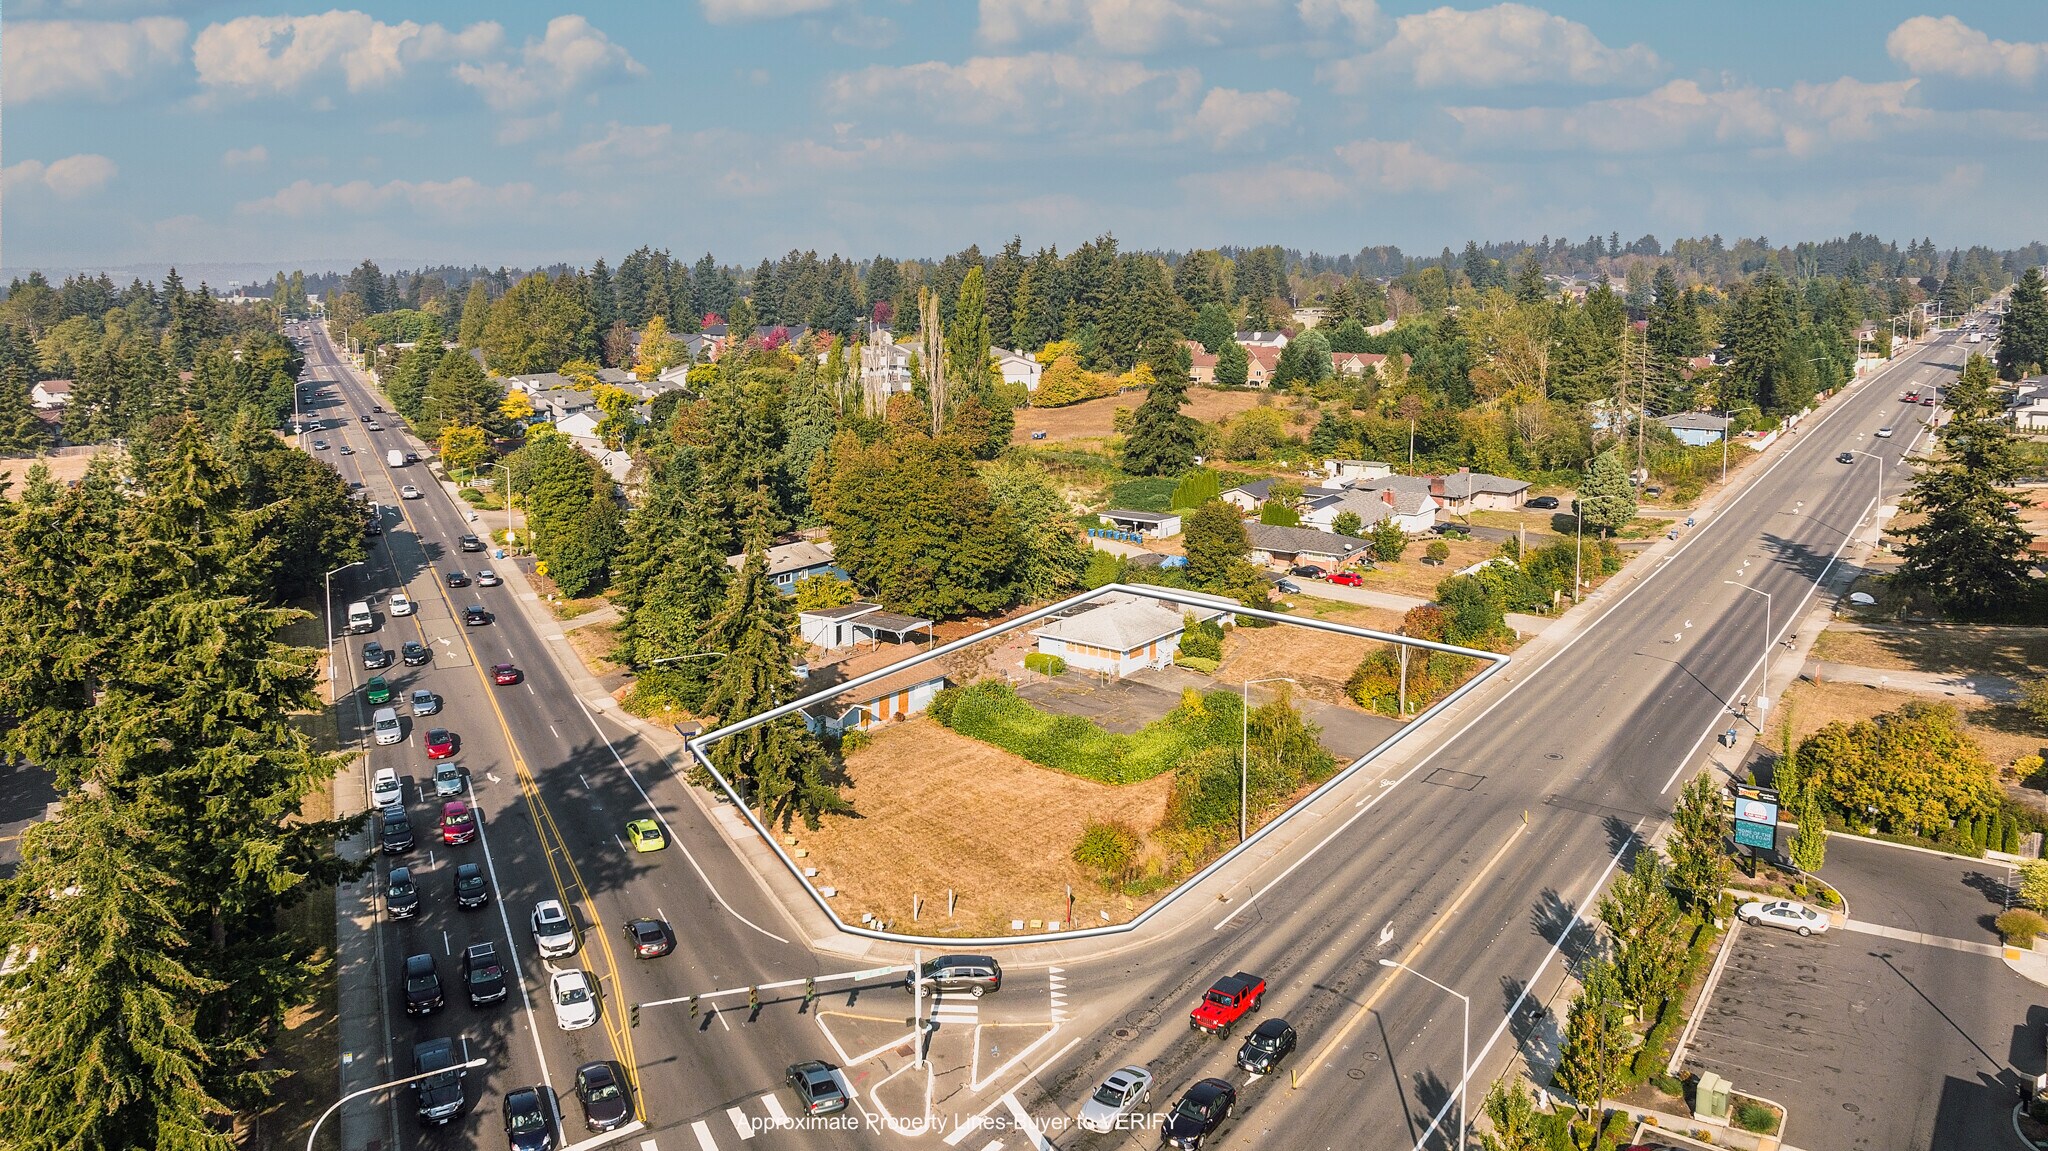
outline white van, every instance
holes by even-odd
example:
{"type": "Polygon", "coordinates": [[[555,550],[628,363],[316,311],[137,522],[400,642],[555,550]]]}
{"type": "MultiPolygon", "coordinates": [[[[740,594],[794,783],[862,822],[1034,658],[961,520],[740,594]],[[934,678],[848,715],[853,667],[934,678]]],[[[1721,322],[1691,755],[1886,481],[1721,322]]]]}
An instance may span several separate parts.
{"type": "Polygon", "coordinates": [[[376,710],[373,714],[373,731],[376,745],[392,745],[402,742],[403,738],[400,721],[396,709],[392,707],[384,707],[376,710]]]}
{"type": "Polygon", "coordinates": [[[349,604],[347,633],[354,634],[374,631],[374,620],[367,601],[356,601],[349,604]]]}
{"type": "Polygon", "coordinates": [[[405,459],[403,451],[398,449],[388,449],[387,454],[387,465],[396,468],[405,466],[405,459]]]}

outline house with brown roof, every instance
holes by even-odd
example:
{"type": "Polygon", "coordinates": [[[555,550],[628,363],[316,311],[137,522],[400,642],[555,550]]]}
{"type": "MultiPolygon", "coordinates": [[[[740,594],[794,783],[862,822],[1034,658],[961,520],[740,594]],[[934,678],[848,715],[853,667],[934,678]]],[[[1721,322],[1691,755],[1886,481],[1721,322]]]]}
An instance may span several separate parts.
{"type": "Polygon", "coordinates": [[[39,410],[52,410],[64,407],[69,403],[73,390],[73,380],[66,378],[44,380],[36,382],[31,388],[31,402],[33,407],[39,410]]]}

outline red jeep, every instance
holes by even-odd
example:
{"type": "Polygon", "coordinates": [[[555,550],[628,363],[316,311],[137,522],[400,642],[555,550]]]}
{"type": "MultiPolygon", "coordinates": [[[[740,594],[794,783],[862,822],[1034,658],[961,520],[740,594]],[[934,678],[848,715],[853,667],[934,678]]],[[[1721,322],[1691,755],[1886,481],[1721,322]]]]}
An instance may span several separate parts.
{"type": "Polygon", "coordinates": [[[1217,979],[1189,1016],[1191,1028],[1217,1035],[1226,1035],[1233,1024],[1244,1015],[1258,1011],[1266,988],[1266,980],[1254,974],[1240,972],[1217,979]]]}

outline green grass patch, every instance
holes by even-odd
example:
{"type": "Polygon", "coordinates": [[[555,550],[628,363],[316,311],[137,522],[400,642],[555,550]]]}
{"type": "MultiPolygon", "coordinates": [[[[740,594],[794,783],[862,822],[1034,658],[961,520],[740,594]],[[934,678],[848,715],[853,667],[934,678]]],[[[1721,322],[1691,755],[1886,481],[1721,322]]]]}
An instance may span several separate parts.
{"type": "Polygon", "coordinates": [[[1180,758],[1210,740],[1170,715],[1130,735],[1109,733],[1086,718],[1043,712],[1021,698],[1005,683],[986,681],[942,692],[930,707],[935,719],[958,732],[1002,748],[1043,766],[1107,784],[1125,784],[1145,780],[1172,769],[1180,758]]]}
{"type": "Polygon", "coordinates": [[[1109,490],[1110,503],[1113,508],[1157,512],[1169,511],[1173,491],[1179,481],[1177,477],[1137,477],[1112,483],[1109,490]]]}

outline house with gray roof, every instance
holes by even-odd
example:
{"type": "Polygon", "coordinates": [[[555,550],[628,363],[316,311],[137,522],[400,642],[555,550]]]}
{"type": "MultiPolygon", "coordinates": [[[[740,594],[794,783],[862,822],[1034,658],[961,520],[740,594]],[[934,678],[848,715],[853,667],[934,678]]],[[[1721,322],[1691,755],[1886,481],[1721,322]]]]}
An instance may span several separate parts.
{"type": "Polygon", "coordinates": [[[1478,472],[1461,467],[1457,472],[1432,478],[1431,493],[1437,497],[1448,513],[1463,516],[1475,511],[1495,510],[1512,511],[1522,506],[1531,485],[1525,481],[1478,472]]]}
{"type": "Polygon", "coordinates": [[[1332,568],[1346,565],[1371,548],[1368,541],[1312,528],[1253,523],[1245,524],[1253,562],[1268,565],[1289,566],[1311,564],[1332,568]]]}
{"type": "Polygon", "coordinates": [[[1110,593],[1097,603],[1033,631],[1039,652],[1062,658],[1071,669],[1120,677],[1149,668],[1162,668],[1171,663],[1188,620],[1233,619],[1240,605],[1223,597],[1202,595],[1200,606],[1187,606],[1127,593],[1110,593]]]}
{"type": "MultiPolygon", "coordinates": [[[[800,540],[770,547],[765,554],[768,574],[778,591],[785,595],[793,595],[798,580],[815,575],[827,575],[844,580],[847,574],[835,564],[833,544],[829,541],[800,540]]],[[[725,563],[737,572],[743,565],[746,557],[743,553],[727,557],[725,563]]]]}
{"type": "Polygon", "coordinates": [[[1271,490],[1276,480],[1272,478],[1264,478],[1239,484],[1220,493],[1220,498],[1236,507],[1242,512],[1249,513],[1257,511],[1270,497],[1271,490]]]}
{"type": "Polygon", "coordinates": [[[1726,436],[1731,419],[1708,412],[1690,411],[1658,417],[1657,421],[1670,429],[1681,442],[1690,446],[1708,446],[1722,441],[1726,436]]]}
{"type": "Polygon", "coordinates": [[[1347,511],[1357,514],[1361,523],[1360,531],[1369,530],[1384,520],[1392,520],[1408,535],[1421,535],[1431,531],[1442,504],[1428,491],[1427,480],[1420,477],[1390,477],[1405,480],[1422,479],[1424,487],[1417,491],[1411,486],[1352,490],[1312,501],[1301,514],[1302,524],[1328,531],[1332,530],[1335,519],[1347,511]]]}

